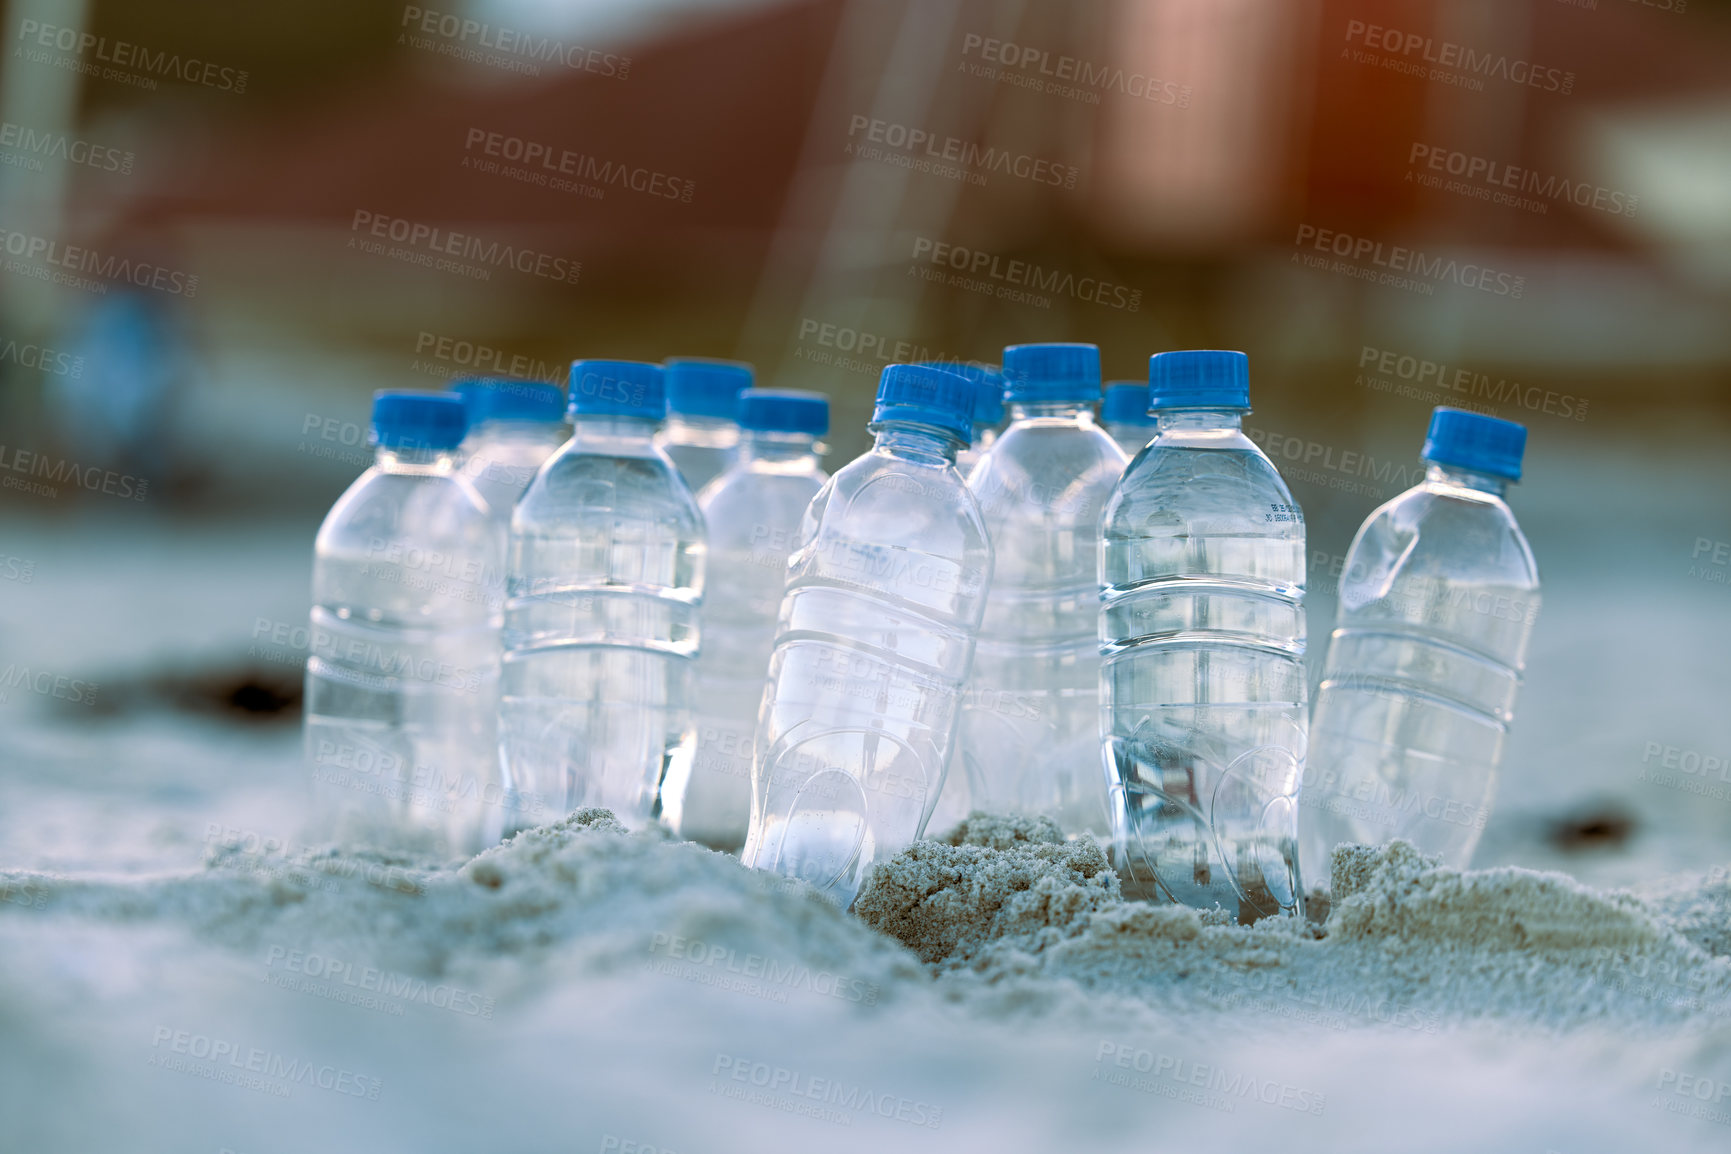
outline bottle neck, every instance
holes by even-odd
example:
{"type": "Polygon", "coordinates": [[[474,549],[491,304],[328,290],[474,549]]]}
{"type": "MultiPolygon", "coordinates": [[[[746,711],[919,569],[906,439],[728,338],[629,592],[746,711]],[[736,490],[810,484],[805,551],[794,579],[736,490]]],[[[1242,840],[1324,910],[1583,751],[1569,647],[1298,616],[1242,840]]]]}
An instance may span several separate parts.
{"type": "Polygon", "coordinates": [[[721,417],[705,416],[669,411],[665,426],[669,430],[678,430],[711,436],[722,435],[738,435],[739,429],[733,420],[721,417]]]}
{"type": "Polygon", "coordinates": [[[953,465],[961,444],[955,436],[924,427],[899,424],[889,424],[876,427],[873,452],[931,465],[953,465]]]}
{"type": "Polygon", "coordinates": [[[1012,400],[1009,405],[1011,421],[1038,419],[1079,420],[1085,417],[1092,419],[1092,409],[1087,401],[1054,401],[1046,400],[1032,401],[1012,400]]]}
{"type": "Polygon", "coordinates": [[[1247,410],[1241,409],[1223,408],[1219,409],[1185,409],[1161,410],[1156,412],[1157,424],[1153,427],[1160,432],[1171,430],[1205,430],[1212,429],[1241,430],[1242,419],[1247,410]]]}
{"type": "Polygon", "coordinates": [[[491,420],[480,425],[474,432],[475,440],[504,441],[562,442],[566,436],[565,426],[562,422],[527,420],[491,420]]]}
{"type": "Polygon", "coordinates": [[[1426,481],[1483,492],[1501,498],[1506,497],[1508,480],[1502,477],[1456,466],[1427,461],[1426,481]]]}
{"type": "Polygon", "coordinates": [[[738,462],[760,462],[768,464],[798,464],[808,460],[815,465],[817,457],[816,438],[810,434],[753,430],[746,430],[741,433],[738,448],[738,462]]]}
{"type": "Polygon", "coordinates": [[[455,472],[456,450],[451,448],[398,447],[377,446],[375,452],[375,467],[385,472],[437,474],[455,472]]]}
{"type": "Polygon", "coordinates": [[[612,414],[575,414],[572,419],[575,436],[630,438],[652,438],[658,422],[654,418],[612,414]]]}

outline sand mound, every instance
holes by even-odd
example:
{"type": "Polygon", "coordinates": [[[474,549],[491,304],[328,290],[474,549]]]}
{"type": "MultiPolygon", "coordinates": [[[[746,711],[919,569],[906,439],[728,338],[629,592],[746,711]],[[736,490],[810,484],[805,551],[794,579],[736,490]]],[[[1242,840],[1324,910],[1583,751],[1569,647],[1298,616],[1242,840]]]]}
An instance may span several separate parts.
{"type": "Polygon", "coordinates": [[[1067,843],[1051,821],[974,816],[942,840],[919,842],[874,870],[850,917],[803,885],[745,869],[733,858],[656,834],[627,834],[605,810],[584,810],[453,866],[382,854],[321,850],[292,857],[219,846],[201,872],[139,879],[67,879],[32,873],[0,874],[9,909],[111,925],[181,926],[199,939],[268,960],[286,950],[318,951],[345,964],[426,976],[481,975],[489,991],[537,990],[573,975],[662,970],[689,981],[780,997],[778,982],[847,989],[853,1002],[867,1006],[930,986],[987,1016],[1137,1004],[1159,1016],[1207,1015],[1216,1023],[1392,1027],[1430,1032],[1476,1019],[1575,1028],[1608,1021],[1621,1028],[1724,1024],[1731,1012],[1731,893],[1722,877],[1675,883],[1647,895],[1599,893],[1561,875],[1517,869],[1447,870],[1403,843],[1341,849],[1333,865],[1334,905],[1324,926],[1284,917],[1240,927],[1227,914],[1125,901],[1102,850],[1089,838],[1067,843]]]}
{"type": "Polygon", "coordinates": [[[1340,1028],[1379,1025],[1434,1032],[1448,1024],[1483,1017],[1575,1028],[1609,1018],[1635,1026],[1722,1021],[1731,1011],[1731,959],[1711,956],[1723,933],[1724,894],[1710,886],[1689,889],[1661,907],[1629,894],[1600,894],[1560,874],[1510,868],[1481,871],[1448,870],[1402,841],[1382,847],[1341,847],[1333,861],[1333,907],[1323,927],[1283,917],[1239,927],[1224,913],[1124,901],[1098,847],[1086,839],[1066,845],[1050,822],[1019,822],[975,816],[942,842],[921,842],[876,869],[856,908],[862,919],[907,945],[941,975],[1014,994],[1007,1004],[1038,1006],[1037,990],[1061,982],[1179,1014],[1217,1008],[1340,1028]]]}
{"type": "Polygon", "coordinates": [[[1499,950],[1644,950],[1680,946],[1684,943],[1633,895],[1598,893],[1560,874],[1510,868],[1465,872],[1441,867],[1437,859],[1425,857],[1405,841],[1383,847],[1341,846],[1331,858],[1334,903],[1325,930],[1333,941],[1378,938],[1445,940],[1499,950]]]}
{"type": "Polygon", "coordinates": [[[1705,951],[1718,957],[1731,957],[1731,868],[1719,867],[1704,877],[1697,876],[1669,879],[1641,889],[1638,894],[1651,909],[1679,934],[1705,951]]]}
{"type": "MultiPolygon", "coordinates": [[[[628,834],[605,809],[584,809],[553,825],[526,831],[456,867],[391,855],[321,850],[289,858],[233,846],[217,848],[199,873],[138,880],[71,880],[36,874],[0,874],[0,883],[28,892],[41,912],[113,922],[153,921],[183,924],[200,938],[249,953],[280,949],[319,950],[331,958],[425,976],[475,970],[504,960],[530,966],[549,960],[600,973],[664,962],[727,974],[756,957],[750,976],[843,973],[888,995],[899,985],[926,981],[913,959],[802,884],[742,868],[734,858],[654,834],[628,834]]],[[[494,975],[494,986],[512,984],[511,975],[494,975]]]]}
{"type": "Polygon", "coordinates": [[[862,921],[908,946],[926,963],[949,965],[965,964],[989,943],[1011,940],[1033,953],[1083,930],[1094,912],[1121,901],[1119,883],[1101,849],[1088,837],[1067,844],[1059,828],[1047,818],[999,818],[975,813],[941,842],[921,841],[873,870],[854,908],[862,921]]]}

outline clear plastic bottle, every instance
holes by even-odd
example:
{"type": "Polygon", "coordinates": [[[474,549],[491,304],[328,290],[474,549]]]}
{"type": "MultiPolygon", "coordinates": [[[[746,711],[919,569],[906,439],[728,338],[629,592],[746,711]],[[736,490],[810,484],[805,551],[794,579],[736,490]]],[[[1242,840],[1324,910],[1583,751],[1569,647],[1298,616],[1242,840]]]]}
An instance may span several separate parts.
{"type": "Polygon", "coordinates": [[[661,367],[640,362],[584,360],[571,365],[572,439],[544,464],[513,512],[508,556],[501,714],[503,761],[520,812],[548,809],[555,818],[583,805],[607,807],[629,828],[642,828],[661,819],[661,781],[685,770],[694,750],[688,695],[699,639],[705,556],[703,519],[694,497],[652,435],[666,408],[661,367]]]}
{"type": "Polygon", "coordinates": [[[1101,407],[1101,423],[1124,453],[1127,461],[1133,460],[1154,437],[1158,419],[1148,411],[1149,387],[1144,381],[1113,381],[1106,384],[1101,407]]]}
{"type": "Polygon", "coordinates": [[[668,455],[694,494],[725,470],[731,462],[740,436],[735,417],[739,392],[753,386],[753,369],[749,364],[708,358],[670,358],[664,362],[666,395],[669,409],[665,424],[656,434],[655,443],[668,455]]]}
{"type": "Polygon", "coordinates": [[[698,494],[708,530],[707,591],[703,612],[703,648],[697,664],[695,701],[697,748],[688,776],[670,777],[665,787],[667,824],[677,835],[725,852],[738,853],[744,844],[750,820],[752,749],[786,577],[788,559],[798,539],[802,516],[828,477],[819,465],[817,442],[829,429],[829,403],[820,393],[752,389],[740,394],[741,441],[733,466],[698,494]]]}
{"type": "Polygon", "coordinates": [[[992,549],[976,502],[953,465],[956,453],[970,436],[973,390],[965,378],[927,366],[891,365],[882,373],[872,425],[875,447],[838,471],[815,497],[803,518],[798,545],[790,560],[755,746],[751,825],[742,859],[749,866],[805,879],[848,907],[872,865],[896,853],[922,834],[944,782],[960,702],[991,577],[992,549]]]}
{"type": "Polygon", "coordinates": [[[1296,807],[1306,744],[1305,620],[1302,603],[1306,560],[1303,516],[1271,461],[1241,431],[1241,417],[1249,411],[1247,360],[1238,352],[1190,351],[1156,354],[1150,365],[1151,406],[1159,419],[1157,436],[1126,471],[1106,511],[1100,555],[1103,753],[1113,799],[1113,856],[1128,895],[1235,912],[1241,921],[1302,908],[1296,844],[1296,807]]]}
{"type": "Polygon", "coordinates": [[[1484,826],[1495,791],[1498,767],[1540,601],[1538,572],[1528,544],[1504,499],[1506,486],[1520,479],[1527,430],[1517,423],[1450,408],[1436,408],[1422,455],[1428,466],[1425,481],[1373,511],[1352,542],[1341,579],[1337,619],[1316,700],[1300,821],[1306,878],[1312,886],[1328,887],[1328,853],[1338,841],[1378,844],[1399,837],[1459,868],[1467,868],[1484,826]]]}
{"type": "Polygon", "coordinates": [[[545,460],[567,440],[565,398],[562,389],[546,383],[505,378],[475,378],[458,383],[453,390],[465,400],[470,430],[462,445],[462,471],[486,501],[494,517],[507,528],[514,505],[545,460]]]}
{"type": "Polygon", "coordinates": [[[947,785],[942,810],[948,817],[963,798],[967,809],[1050,816],[1071,837],[1087,832],[1105,845],[1111,831],[1106,784],[1099,768],[1099,677],[1097,552],[1101,515],[1127,462],[1114,441],[1096,422],[1092,411],[1101,396],[1098,347],[1088,344],[1028,344],[1005,349],[1003,373],[1012,422],[980,460],[967,481],[982,510],[994,550],[994,576],[963,704],[956,757],[960,771],[947,785]]]}
{"type": "Polygon", "coordinates": [[[317,534],[314,556],[309,660],[306,669],[304,739],[312,782],[314,835],[350,842],[458,855],[475,853],[498,835],[501,811],[495,735],[499,666],[502,534],[479,495],[457,470],[455,453],[466,429],[463,401],[452,393],[381,392],[375,395],[371,424],[376,460],[334,505],[317,534]]]}
{"type": "Polygon", "coordinates": [[[958,362],[928,362],[931,366],[964,376],[974,384],[975,400],[972,418],[973,425],[971,445],[958,452],[956,464],[959,473],[966,479],[980,458],[994,444],[1005,413],[1003,376],[998,366],[958,362]]]}

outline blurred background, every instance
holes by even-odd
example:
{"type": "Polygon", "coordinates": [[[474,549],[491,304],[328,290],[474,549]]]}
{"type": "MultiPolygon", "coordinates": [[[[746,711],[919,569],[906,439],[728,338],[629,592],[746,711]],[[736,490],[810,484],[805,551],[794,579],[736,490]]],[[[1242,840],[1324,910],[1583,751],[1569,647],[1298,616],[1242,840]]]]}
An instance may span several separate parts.
{"type": "Polygon", "coordinates": [[[1731,5],[1695,0],[798,0],[309,0],[293,5],[16,0],[6,5],[0,95],[0,865],[133,870],[194,862],[218,828],[293,837],[301,804],[298,727],[312,537],[325,510],[371,459],[364,433],[370,392],[500,372],[559,381],[571,357],[724,356],[754,361],[764,383],[825,391],[836,407],[831,468],[860,451],[878,370],[893,360],[996,359],[1006,342],[1097,341],[1110,378],[1142,378],[1151,352],[1184,347],[1243,348],[1252,360],[1252,432],[1285,473],[1309,523],[1312,659],[1322,657],[1342,555],[1365,514],[1412,483],[1431,406],[1456,403],[1529,425],[1527,477],[1510,499],[1539,559],[1545,595],[1496,810],[1475,863],[1556,867],[1604,884],[1721,862],[1731,841],[1731,392],[1731,5]]]}

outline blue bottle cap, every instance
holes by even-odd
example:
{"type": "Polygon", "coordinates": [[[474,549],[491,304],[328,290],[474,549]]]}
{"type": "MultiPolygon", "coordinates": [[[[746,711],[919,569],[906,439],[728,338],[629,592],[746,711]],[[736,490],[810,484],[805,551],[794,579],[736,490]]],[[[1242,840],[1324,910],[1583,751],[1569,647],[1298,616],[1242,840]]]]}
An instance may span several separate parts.
{"type": "Polygon", "coordinates": [[[693,357],[689,358],[670,358],[664,361],[668,407],[671,412],[683,415],[731,420],[736,416],[738,393],[754,386],[753,366],[742,362],[693,357]]]}
{"type": "Polygon", "coordinates": [[[1002,369],[1008,402],[1074,402],[1091,403],[1100,399],[1101,373],[1098,347],[1092,344],[1074,343],[1042,343],[1010,346],[1004,350],[1002,369]]]}
{"type": "Polygon", "coordinates": [[[1191,408],[1249,409],[1248,392],[1248,358],[1243,352],[1216,350],[1185,350],[1154,354],[1150,359],[1149,378],[1149,408],[1153,410],[1191,408]]]}
{"type": "Polygon", "coordinates": [[[976,388],[968,378],[933,366],[909,364],[894,364],[885,367],[881,374],[876,405],[871,422],[873,426],[886,423],[910,423],[928,427],[955,438],[965,445],[971,442],[973,433],[973,416],[976,388]]]}
{"type": "Polygon", "coordinates": [[[1150,390],[1147,384],[1137,381],[1114,381],[1106,384],[1101,409],[1101,419],[1105,423],[1153,427],[1158,423],[1157,418],[1148,412],[1150,390]]]}
{"type": "Polygon", "coordinates": [[[1451,407],[1436,407],[1421,454],[1426,461],[1480,472],[1519,482],[1527,435],[1527,427],[1518,423],[1451,407]]]}
{"type": "Polygon", "coordinates": [[[401,390],[381,390],[374,393],[371,421],[371,443],[386,449],[419,449],[430,450],[455,449],[462,441],[468,429],[464,400],[453,392],[425,392],[401,390]]]}
{"type": "Polygon", "coordinates": [[[975,427],[992,427],[1002,421],[1004,413],[1004,378],[997,366],[955,361],[929,361],[921,364],[963,376],[973,382],[976,390],[972,420],[975,427]]]}
{"type": "Polygon", "coordinates": [[[739,393],[737,420],[743,430],[807,434],[815,437],[825,435],[829,428],[829,399],[822,394],[808,391],[758,389],[752,388],[739,393]]]}
{"type": "Polygon", "coordinates": [[[474,429],[489,421],[515,421],[557,423],[564,419],[566,411],[565,393],[555,385],[513,378],[483,377],[466,379],[454,385],[452,391],[462,397],[467,408],[469,428],[474,429]]]}
{"type": "Polygon", "coordinates": [[[658,364],[631,361],[590,359],[573,361],[570,368],[569,412],[574,415],[612,415],[664,419],[667,411],[663,370],[658,364]]]}

